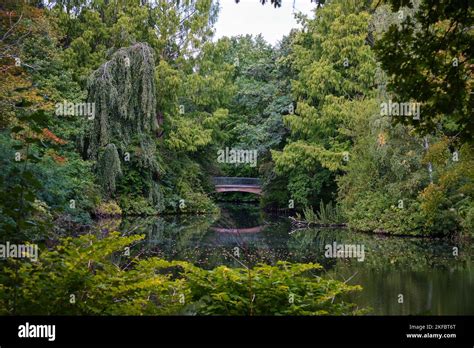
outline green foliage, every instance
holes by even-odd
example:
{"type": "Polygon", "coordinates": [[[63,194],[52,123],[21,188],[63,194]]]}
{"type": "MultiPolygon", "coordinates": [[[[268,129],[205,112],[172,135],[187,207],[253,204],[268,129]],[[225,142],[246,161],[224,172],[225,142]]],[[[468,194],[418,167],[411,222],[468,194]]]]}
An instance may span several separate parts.
{"type": "Polygon", "coordinates": [[[355,230],[370,232],[380,232],[405,235],[417,235],[425,233],[429,233],[435,235],[438,231],[423,230],[423,216],[420,211],[419,207],[419,203],[413,200],[403,199],[403,209],[398,201],[394,201],[392,197],[382,192],[365,192],[364,197],[358,199],[357,205],[350,210],[345,211],[348,217],[349,226],[355,230]]]}
{"type": "Polygon", "coordinates": [[[321,200],[319,205],[319,209],[316,213],[312,207],[304,207],[303,212],[304,220],[310,223],[321,224],[325,225],[328,224],[341,224],[345,222],[343,215],[340,208],[337,204],[333,206],[333,201],[326,204],[321,200]]]}
{"type": "Polygon", "coordinates": [[[214,0],[207,0],[157,1],[159,2],[134,0],[123,2],[118,6],[113,2],[77,0],[64,0],[53,3],[52,9],[49,13],[51,21],[56,22],[63,37],[62,42],[66,48],[64,52],[64,60],[74,72],[75,79],[85,86],[87,78],[93,70],[97,69],[109,56],[110,51],[114,51],[122,47],[130,46],[138,42],[147,42],[153,50],[155,57],[159,58],[177,65],[186,64],[191,54],[212,36],[212,26],[217,19],[218,5],[214,0]]]}
{"type": "Polygon", "coordinates": [[[0,136],[0,159],[2,170],[0,174],[0,222],[1,238],[4,240],[11,240],[16,241],[40,239],[46,233],[52,218],[45,209],[43,203],[37,200],[37,195],[42,187],[42,183],[34,170],[36,163],[29,163],[30,158],[37,163],[42,158],[37,154],[31,153],[33,139],[26,140],[26,149],[20,153],[18,150],[23,149],[23,144],[11,140],[9,136],[2,133],[0,136]],[[22,156],[22,161],[16,161],[15,157],[19,155],[22,156]]]}
{"type": "Polygon", "coordinates": [[[470,206],[466,207],[464,214],[464,218],[461,223],[462,227],[465,232],[470,238],[474,238],[474,204],[471,203],[470,206]]]}
{"type": "Polygon", "coordinates": [[[109,198],[115,194],[116,188],[116,182],[118,178],[122,175],[120,160],[115,144],[111,143],[106,145],[103,154],[99,155],[97,166],[98,167],[97,174],[100,184],[103,189],[105,197],[109,198]]]}
{"type": "Polygon", "coordinates": [[[133,141],[135,136],[140,136],[140,151],[143,155],[142,167],[149,167],[153,170],[157,170],[155,162],[151,157],[154,153],[154,144],[150,138],[158,127],[156,115],[156,93],[154,75],[154,58],[150,47],[146,44],[136,44],[136,45],[118,50],[111,58],[90,76],[88,83],[88,101],[95,104],[96,115],[89,140],[89,145],[85,150],[90,158],[97,159],[101,148],[113,143],[123,152],[133,141]]]}
{"type": "MultiPolygon", "coordinates": [[[[249,35],[230,38],[230,46],[226,55],[226,61],[234,65],[235,70],[234,81],[236,91],[229,105],[229,119],[224,129],[225,134],[219,142],[220,150],[226,147],[238,149],[257,150],[259,167],[269,161],[269,149],[280,148],[287,132],[283,124],[283,115],[287,113],[292,101],[290,93],[290,76],[285,69],[284,59],[288,55],[289,45],[289,38],[284,38],[278,47],[272,47],[260,36],[253,37],[249,35]]],[[[258,167],[252,167],[248,165],[220,164],[219,168],[224,175],[235,176],[253,177],[258,175],[258,167]]]]}
{"type": "Polygon", "coordinates": [[[288,189],[292,198],[302,205],[309,205],[317,199],[331,200],[336,187],[334,174],[345,168],[345,154],[349,152],[352,137],[349,130],[352,120],[367,117],[373,94],[372,88],[375,63],[370,47],[366,42],[368,22],[370,17],[363,4],[348,3],[343,1],[332,1],[318,11],[315,19],[302,18],[304,29],[296,34],[292,43],[291,63],[297,74],[296,79],[292,81],[293,94],[297,101],[296,114],[287,115],[284,120],[292,133],[283,151],[272,151],[272,157],[275,162],[277,174],[289,176],[288,189]]]}
{"type": "Polygon", "coordinates": [[[88,235],[78,238],[67,238],[53,251],[45,251],[41,253],[40,261],[35,263],[11,261],[10,267],[3,267],[1,296],[2,300],[1,310],[2,314],[42,314],[46,315],[59,314],[77,315],[82,314],[107,315],[170,314],[171,311],[181,307],[174,291],[181,292],[184,283],[180,280],[172,280],[170,275],[155,274],[155,268],[160,268],[160,260],[138,261],[133,269],[127,270],[118,264],[119,259],[114,260],[112,256],[130,244],[141,240],[140,236],[119,237],[116,232],[99,241],[95,236],[88,235]],[[71,303],[71,295],[75,296],[75,303],[71,303]]]}
{"type": "MultiPolygon", "coordinates": [[[[118,8],[113,4],[100,1],[63,1],[52,6],[50,20],[55,22],[63,35],[62,42],[66,48],[63,54],[63,59],[74,73],[74,78],[84,87],[90,74],[96,71],[88,82],[89,101],[96,102],[96,118],[92,129],[85,129],[81,144],[87,157],[98,161],[99,180],[105,192],[105,198],[119,195],[124,213],[151,214],[162,212],[173,197],[164,197],[168,192],[172,192],[180,181],[186,180],[186,167],[179,171],[179,176],[168,167],[164,158],[191,155],[196,162],[209,162],[208,156],[195,155],[196,151],[203,151],[218,136],[220,125],[225,119],[227,111],[223,108],[231,90],[228,82],[233,66],[223,64],[221,52],[226,48],[226,40],[214,44],[209,42],[218,11],[218,4],[211,0],[186,0],[178,3],[162,1],[156,3],[136,1],[124,3],[118,8]],[[116,145],[118,157],[122,160],[120,168],[123,175],[119,178],[118,162],[114,161],[116,170],[106,169],[112,164],[100,154],[110,144],[116,145]],[[127,151],[130,155],[130,162],[122,162],[127,151]],[[131,63],[128,69],[124,63],[124,58],[129,58],[131,63]],[[181,116],[180,105],[185,106],[185,113],[181,116]],[[132,197],[129,205],[125,197],[132,197]],[[146,197],[146,204],[140,197],[146,197]]],[[[201,191],[202,183],[193,183],[201,191]]],[[[208,200],[206,196],[199,197],[200,201],[208,200]]]]}
{"type": "Polygon", "coordinates": [[[263,178],[263,190],[264,194],[261,198],[261,205],[265,207],[270,208],[276,209],[284,207],[288,207],[290,197],[287,189],[288,181],[285,176],[278,176],[275,174],[273,162],[267,162],[260,167],[260,174],[263,178]]]}
{"type": "Polygon", "coordinates": [[[163,171],[160,178],[163,184],[164,203],[165,209],[171,212],[208,212],[216,209],[206,194],[211,188],[207,176],[216,160],[213,144],[223,136],[222,128],[226,121],[228,114],[227,106],[234,89],[231,79],[233,70],[232,66],[224,61],[224,55],[228,48],[228,40],[222,39],[215,43],[206,43],[193,62],[194,66],[185,66],[178,68],[167,62],[161,60],[156,69],[155,74],[157,84],[158,108],[163,115],[164,120],[159,147],[163,165],[163,171]],[[179,209],[178,204],[181,199],[185,200],[186,209],[179,209]]]}
{"type": "Polygon", "coordinates": [[[1,54],[2,74],[1,102],[2,127],[0,156],[2,160],[1,197],[1,205],[6,204],[1,213],[2,237],[10,240],[39,239],[52,235],[59,230],[64,222],[69,222],[82,224],[90,222],[89,214],[99,196],[90,171],[90,164],[81,160],[76,152],[74,141],[82,126],[81,120],[60,116],[52,115],[54,104],[67,98],[72,101],[80,101],[83,96],[77,84],[72,81],[71,75],[61,58],[61,49],[58,44],[58,37],[55,26],[47,17],[46,11],[35,8],[23,2],[17,4],[16,12],[1,11],[2,28],[9,28],[2,44],[8,44],[15,56],[21,59],[20,67],[15,67],[13,59],[5,59],[1,54]],[[76,200],[76,210],[69,209],[70,198],[76,200]],[[18,150],[21,156],[21,161],[15,161],[15,155],[18,150]],[[50,223],[55,220],[54,228],[50,223]]]}
{"type": "Polygon", "coordinates": [[[432,144],[426,153],[421,145],[423,141],[414,137],[406,126],[398,125],[391,129],[372,131],[362,133],[353,148],[352,159],[348,164],[347,174],[339,179],[341,203],[348,218],[349,226],[357,230],[370,231],[380,231],[397,234],[416,235],[442,235],[446,236],[459,233],[463,229],[462,222],[468,210],[472,194],[472,158],[466,146],[458,162],[452,161],[452,155],[448,149],[449,141],[438,138],[431,139],[432,144]],[[430,183],[430,165],[432,170],[430,183]],[[381,143],[382,137],[386,143],[381,143]]]}
{"type": "Polygon", "coordinates": [[[76,238],[65,238],[54,250],[41,252],[38,262],[10,260],[3,264],[0,276],[0,314],[85,315],[163,315],[178,314],[229,315],[327,315],[356,314],[360,312],[354,305],[343,300],[345,293],[360,290],[360,286],[352,286],[333,280],[328,280],[310,273],[322,269],[318,264],[294,264],[279,262],[274,266],[260,265],[252,269],[219,267],[209,271],[201,269],[186,262],[178,261],[169,262],[155,257],[144,259],[123,257],[123,249],[132,243],[136,243],[144,237],[138,235],[121,237],[115,232],[102,239],[89,234],[76,238]]]}
{"type": "Polygon", "coordinates": [[[122,210],[125,215],[155,215],[157,212],[150,203],[147,199],[142,196],[132,195],[125,195],[121,197],[119,202],[122,210]]]}
{"type": "Polygon", "coordinates": [[[190,283],[190,288],[193,299],[199,301],[197,314],[214,315],[329,315],[356,314],[360,312],[352,305],[340,299],[344,294],[362,289],[358,286],[352,286],[333,280],[329,280],[316,276],[312,272],[320,270],[321,266],[317,264],[294,264],[280,261],[274,266],[260,264],[251,269],[239,268],[234,269],[222,266],[210,271],[205,271],[192,266],[185,267],[186,275],[190,283]]]}
{"type": "Polygon", "coordinates": [[[339,192],[339,199],[345,214],[348,219],[349,226],[357,230],[370,231],[380,231],[404,234],[416,234],[421,232],[421,217],[418,204],[416,200],[417,193],[429,182],[428,168],[422,165],[423,148],[420,140],[413,136],[409,128],[399,125],[392,127],[388,120],[382,118],[374,112],[367,120],[362,119],[353,123],[352,130],[356,135],[347,166],[347,171],[345,175],[338,178],[339,192]]]}
{"type": "Polygon", "coordinates": [[[233,67],[224,61],[224,54],[228,48],[229,43],[226,39],[222,39],[215,43],[206,43],[199,54],[195,59],[194,66],[187,69],[178,69],[165,62],[160,62],[156,70],[156,78],[158,82],[158,108],[165,115],[164,130],[165,137],[164,144],[167,149],[175,152],[196,154],[197,151],[206,149],[215,139],[221,136],[220,131],[228,113],[226,106],[233,92],[233,86],[231,82],[233,67]]]}
{"type": "Polygon", "coordinates": [[[216,212],[217,208],[210,198],[205,192],[202,186],[206,182],[203,171],[203,167],[191,159],[187,155],[183,155],[177,158],[179,160],[170,163],[170,172],[173,176],[174,182],[169,183],[165,189],[165,204],[167,212],[176,213],[209,213],[216,212]]]}
{"type": "Polygon", "coordinates": [[[467,144],[462,145],[455,153],[450,152],[449,148],[454,145],[449,138],[440,138],[438,142],[433,144],[427,153],[424,161],[433,161],[435,181],[426,187],[419,195],[420,207],[424,215],[426,226],[434,231],[441,231],[445,232],[453,231],[458,232],[462,230],[468,235],[472,233],[469,220],[470,218],[469,212],[472,205],[472,196],[474,193],[474,162],[472,146],[467,144]],[[455,154],[457,155],[457,160],[453,160],[455,154]]]}
{"type": "MultiPolygon", "coordinates": [[[[43,182],[43,188],[38,194],[38,198],[46,203],[56,217],[60,220],[83,225],[91,222],[90,215],[96,205],[100,200],[100,190],[94,183],[95,179],[92,170],[92,163],[88,161],[83,161],[77,153],[66,152],[67,158],[66,163],[57,163],[53,157],[48,156],[43,159],[36,169],[38,177],[43,182]],[[70,202],[72,198],[75,202],[75,207],[71,209],[70,202]]],[[[57,224],[61,224],[59,220],[57,224]]]]}
{"type": "MultiPolygon", "coordinates": [[[[414,90],[419,90],[427,70],[422,67],[434,58],[432,53],[420,53],[421,47],[441,50],[449,45],[435,46],[445,39],[430,32],[413,40],[414,26],[427,24],[427,15],[423,19],[417,18],[429,9],[430,1],[416,2],[413,8],[403,8],[404,18],[397,20],[397,13],[390,13],[386,6],[381,6],[370,16],[366,4],[345,3],[335,0],[318,10],[315,19],[302,18],[305,29],[296,34],[292,43],[290,61],[298,76],[292,83],[293,93],[297,100],[296,115],[285,115],[285,123],[292,132],[283,151],[272,151],[277,176],[285,176],[289,196],[300,206],[309,206],[318,200],[332,201],[337,182],[338,200],[350,227],[365,231],[412,235],[438,235],[449,236],[465,230],[472,193],[472,169],[468,169],[472,158],[466,151],[459,161],[449,160],[455,149],[465,148],[463,132],[469,128],[460,121],[454,129],[452,118],[462,119],[464,91],[457,102],[460,108],[457,112],[442,109],[442,98],[434,93],[422,94],[430,100],[423,100],[422,113],[427,104],[438,116],[421,120],[421,125],[407,126],[391,117],[380,116],[379,104],[388,98],[385,88],[387,81],[391,84],[391,90],[400,94],[389,98],[410,102],[414,90]],[[416,135],[418,131],[434,130],[429,123],[436,119],[442,119],[445,125],[428,137],[421,138],[416,135]],[[403,36],[411,50],[410,57],[401,51],[397,37],[403,36]],[[372,48],[375,41],[385,72],[377,66],[372,48]],[[398,60],[390,58],[392,49],[396,51],[398,60]],[[448,136],[454,132],[459,133],[462,139],[448,136]],[[451,112],[449,117],[441,116],[440,111],[451,112]],[[423,45],[415,43],[424,40],[423,45]]],[[[454,16],[451,21],[435,24],[446,31],[448,22],[461,24],[466,16],[441,4],[432,15],[437,18],[444,10],[446,16],[454,16]]],[[[437,79],[443,80],[447,71],[455,71],[448,65],[439,68],[437,79]]],[[[306,208],[309,220],[318,220],[317,216],[306,208]]],[[[452,88],[467,88],[465,82],[452,88]]],[[[458,75],[449,78],[455,85],[458,75]]],[[[446,35],[452,35],[456,30],[451,28],[446,35]]],[[[423,93],[430,90],[433,86],[427,86],[423,93]]]]}
{"type": "MultiPolygon", "coordinates": [[[[156,157],[157,153],[155,138],[159,126],[156,114],[156,92],[154,76],[154,58],[150,47],[145,44],[137,44],[131,47],[120,49],[113,55],[111,60],[107,62],[92,74],[88,84],[89,102],[95,103],[97,116],[94,120],[91,134],[84,143],[88,145],[84,150],[89,158],[97,160],[97,174],[106,198],[115,197],[117,182],[122,174],[122,166],[133,166],[127,170],[127,184],[138,184],[130,181],[130,176],[135,174],[139,176],[142,183],[129,188],[147,197],[151,206],[156,206],[158,212],[163,200],[159,192],[157,178],[160,174],[160,166],[156,157]],[[120,155],[124,157],[124,164],[121,165],[120,155]]],[[[127,186],[122,183],[121,187],[127,186]]]]}
{"type": "Polygon", "coordinates": [[[121,216],[122,214],[122,209],[117,204],[115,201],[110,201],[106,202],[101,202],[96,208],[94,212],[95,216],[102,217],[114,217],[121,216]]]}
{"type": "Polygon", "coordinates": [[[459,137],[462,141],[472,142],[474,127],[471,119],[473,101],[472,86],[473,70],[472,46],[474,37],[472,31],[474,20],[472,5],[468,0],[445,0],[441,1],[427,0],[406,3],[411,11],[401,7],[403,2],[396,0],[388,0],[394,12],[391,16],[399,16],[400,10],[403,18],[399,24],[391,24],[380,40],[376,41],[375,50],[383,68],[389,77],[388,88],[395,93],[397,100],[404,101],[416,100],[421,103],[421,120],[417,121],[410,118],[397,118],[398,122],[411,123],[422,134],[428,134],[440,129],[447,135],[459,137]]]}

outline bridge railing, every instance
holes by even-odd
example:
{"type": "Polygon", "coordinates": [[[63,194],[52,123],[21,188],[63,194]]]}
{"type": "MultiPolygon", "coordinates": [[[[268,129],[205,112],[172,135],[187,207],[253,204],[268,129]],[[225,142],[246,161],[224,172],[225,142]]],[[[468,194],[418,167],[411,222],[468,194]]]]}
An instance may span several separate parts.
{"type": "Polygon", "coordinates": [[[256,178],[236,177],[213,177],[212,180],[213,184],[217,186],[251,186],[260,187],[262,183],[260,179],[256,178]]]}

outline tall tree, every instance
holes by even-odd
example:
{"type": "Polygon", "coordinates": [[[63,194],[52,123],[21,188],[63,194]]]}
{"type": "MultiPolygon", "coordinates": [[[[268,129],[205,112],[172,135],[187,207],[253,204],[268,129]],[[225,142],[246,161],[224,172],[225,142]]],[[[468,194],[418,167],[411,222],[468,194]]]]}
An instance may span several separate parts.
{"type": "Polygon", "coordinates": [[[366,106],[365,99],[373,95],[372,87],[374,83],[373,72],[376,66],[373,54],[366,40],[369,17],[365,3],[357,3],[333,0],[317,11],[316,19],[302,18],[304,27],[294,40],[293,49],[293,67],[298,73],[297,79],[293,81],[293,94],[297,102],[296,114],[285,116],[285,122],[291,132],[289,141],[283,151],[272,151],[277,173],[289,176],[288,188],[293,199],[297,202],[304,205],[323,198],[328,201],[336,190],[335,173],[345,168],[345,164],[350,158],[351,134],[346,129],[351,119],[366,116],[366,106]]]}
{"type": "Polygon", "coordinates": [[[85,86],[86,77],[107,59],[119,48],[130,46],[138,42],[146,42],[153,48],[157,65],[162,59],[182,67],[186,60],[191,60],[205,42],[209,41],[213,34],[212,27],[217,19],[218,9],[218,3],[213,0],[164,0],[152,1],[135,0],[127,1],[119,0],[115,1],[85,0],[60,0],[51,3],[52,8],[51,19],[57,21],[63,33],[63,44],[65,48],[65,58],[76,72],[76,78],[85,86]]]}
{"type": "Polygon", "coordinates": [[[95,104],[96,115],[90,135],[85,141],[87,157],[97,160],[98,178],[101,183],[106,197],[110,198],[116,192],[116,181],[122,173],[121,159],[125,164],[136,166],[140,176],[144,178],[143,185],[134,187],[135,191],[147,196],[151,204],[159,211],[163,208],[162,195],[156,180],[160,174],[159,166],[156,159],[156,148],[155,139],[158,128],[158,121],[156,115],[156,91],[154,75],[154,58],[151,48],[146,44],[141,43],[117,51],[114,56],[91,75],[88,87],[88,101],[95,104]]]}
{"type": "Polygon", "coordinates": [[[397,118],[397,122],[412,123],[421,134],[427,134],[439,131],[467,142],[473,142],[474,124],[472,120],[474,101],[473,83],[474,63],[472,55],[474,40],[473,28],[474,22],[474,13],[471,0],[434,0],[410,1],[388,0],[393,9],[402,19],[401,23],[392,24],[375,46],[378,58],[389,77],[388,86],[397,100],[406,102],[414,100],[422,103],[420,121],[409,118],[397,118]]]}

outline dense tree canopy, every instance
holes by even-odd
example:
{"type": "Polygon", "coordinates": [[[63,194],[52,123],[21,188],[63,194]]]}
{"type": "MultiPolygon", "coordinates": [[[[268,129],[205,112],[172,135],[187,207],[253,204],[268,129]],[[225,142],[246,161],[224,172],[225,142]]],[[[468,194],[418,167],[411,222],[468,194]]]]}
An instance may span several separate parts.
{"type": "MultiPolygon", "coordinates": [[[[473,11],[469,0],[315,1],[313,16],[296,15],[302,25],[271,46],[261,35],[214,38],[214,28],[220,9],[216,0],[63,0],[55,1],[6,1],[0,7],[0,241],[43,243],[45,253],[38,264],[20,261],[0,263],[0,313],[69,314],[222,314],[226,307],[233,314],[358,314],[358,310],[338,297],[359,288],[340,282],[306,276],[306,272],[319,270],[319,265],[280,263],[247,268],[204,270],[189,263],[135,257],[132,270],[121,258],[121,249],[143,238],[138,236],[120,236],[107,229],[105,236],[96,236],[91,226],[101,218],[189,214],[219,215],[213,176],[249,177],[262,179],[261,208],[290,211],[296,224],[344,225],[356,231],[465,240],[474,237],[474,178],[472,73],[473,11]],[[71,288],[92,302],[75,307],[63,306],[51,298],[71,288]],[[246,162],[222,160],[219,153],[230,150],[247,152],[246,162]],[[304,306],[286,308],[288,289],[292,285],[304,306]],[[174,286],[193,299],[189,305],[178,302],[174,286]],[[249,293],[277,298],[276,303],[248,298],[249,293]],[[24,286],[21,300],[17,301],[18,281],[24,286]],[[100,285],[112,287],[111,295],[103,295],[100,285]],[[275,287],[276,278],[285,280],[280,287],[275,287]],[[48,291],[40,293],[36,281],[48,291]],[[157,295],[163,296],[164,302],[154,301],[157,295]]],[[[192,238],[197,233],[193,227],[181,232],[182,238],[192,238]]],[[[259,1],[279,7],[284,0],[259,1]]]]}
{"type": "Polygon", "coordinates": [[[352,7],[342,2],[334,1],[331,5],[318,10],[320,16],[314,20],[306,20],[304,30],[297,34],[293,42],[292,65],[298,74],[292,85],[293,94],[297,102],[296,114],[285,116],[285,121],[292,134],[289,142],[282,151],[272,153],[278,172],[289,176],[289,190],[293,198],[299,203],[306,205],[322,196],[335,189],[333,185],[335,171],[343,169],[350,156],[348,151],[351,143],[350,123],[365,115],[367,104],[366,99],[371,97],[375,62],[370,47],[365,41],[367,34],[369,15],[363,6],[352,7]]]}
{"type": "MultiPolygon", "coordinates": [[[[409,101],[413,99],[421,103],[422,115],[418,121],[411,118],[398,118],[398,120],[412,123],[423,134],[440,132],[464,141],[472,141],[474,129],[472,118],[474,101],[473,96],[473,65],[472,48],[474,44],[472,2],[467,0],[443,1],[415,1],[415,11],[403,10],[401,1],[389,1],[394,12],[398,12],[402,19],[401,23],[391,25],[376,44],[375,49],[382,66],[389,76],[388,87],[400,101],[409,101]]],[[[407,2],[408,7],[413,8],[412,2],[407,2]]]]}

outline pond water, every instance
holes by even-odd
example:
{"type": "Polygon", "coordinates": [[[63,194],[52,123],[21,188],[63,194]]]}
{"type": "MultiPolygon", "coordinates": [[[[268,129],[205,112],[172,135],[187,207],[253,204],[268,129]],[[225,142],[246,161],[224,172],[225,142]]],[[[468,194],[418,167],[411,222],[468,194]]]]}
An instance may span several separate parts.
{"type": "Polygon", "coordinates": [[[172,260],[185,260],[207,269],[226,264],[231,267],[239,267],[241,262],[250,266],[260,262],[273,263],[282,260],[297,262],[316,262],[321,264],[327,277],[363,286],[363,290],[351,296],[350,300],[365,308],[369,307],[373,315],[474,315],[474,246],[470,245],[460,245],[441,240],[381,236],[353,232],[347,229],[316,229],[292,230],[289,220],[285,217],[264,214],[256,204],[221,204],[221,214],[216,216],[178,216],[130,219],[111,223],[117,226],[102,225],[103,229],[118,228],[122,231],[145,234],[147,238],[143,241],[149,254],[172,260]],[[329,258],[325,256],[325,247],[334,243],[364,246],[364,258],[361,262],[356,258],[329,258]],[[459,247],[459,256],[453,256],[453,247],[459,247]],[[399,303],[399,294],[403,295],[403,303],[399,303]]]}

